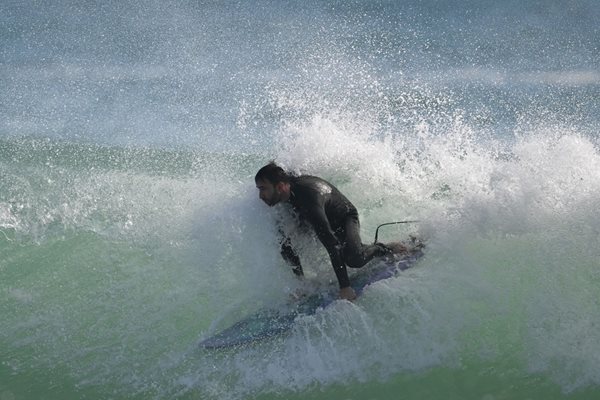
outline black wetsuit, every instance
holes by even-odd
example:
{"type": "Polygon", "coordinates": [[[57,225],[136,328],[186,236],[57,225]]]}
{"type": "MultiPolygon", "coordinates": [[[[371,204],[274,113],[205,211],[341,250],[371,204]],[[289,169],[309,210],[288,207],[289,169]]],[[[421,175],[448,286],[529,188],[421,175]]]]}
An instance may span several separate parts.
{"type": "MultiPolygon", "coordinates": [[[[301,219],[307,221],[314,229],[319,239],[325,247],[330,258],[341,289],[350,286],[346,267],[360,268],[374,257],[383,255],[384,251],[381,247],[374,245],[363,245],[360,238],[358,212],[351,202],[331,184],[324,180],[313,176],[299,176],[292,179],[290,183],[291,194],[288,201],[293,207],[301,219]]],[[[289,239],[284,237],[282,241],[282,254],[286,260],[292,264],[297,275],[302,275],[302,270],[299,258],[291,246],[289,239]]]]}

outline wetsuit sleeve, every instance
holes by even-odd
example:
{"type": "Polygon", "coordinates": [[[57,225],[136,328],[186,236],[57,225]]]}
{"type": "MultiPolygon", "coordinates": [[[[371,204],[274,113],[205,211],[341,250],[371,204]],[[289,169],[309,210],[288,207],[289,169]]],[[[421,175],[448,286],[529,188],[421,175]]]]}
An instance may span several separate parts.
{"type": "Polygon", "coordinates": [[[281,254],[285,261],[292,266],[292,270],[294,274],[300,277],[303,276],[303,272],[300,260],[297,254],[293,248],[291,244],[291,240],[279,229],[281,249],[281,254]]]}
{"type": "Polygon", "coordinates": [[[335,273],[339,283],[340,288],[344,288],[350,286],[347,270],[341,254],[341,246],[338,240],[333,233],[325,212],[324,206],[317,202],[307,204],[304,208],[306,217],[313,227],[319,239],[327,250],[335,273]]]}

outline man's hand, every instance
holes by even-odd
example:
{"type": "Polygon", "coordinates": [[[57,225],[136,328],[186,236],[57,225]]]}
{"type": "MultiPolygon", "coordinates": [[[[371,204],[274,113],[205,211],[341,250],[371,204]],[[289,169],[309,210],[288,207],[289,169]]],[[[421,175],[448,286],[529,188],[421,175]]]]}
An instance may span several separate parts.
{"type": "Polygon", "coordinates": [[[354,291],[351,287],[344,287],[346,288],[341,288],[339,294],[340,299],[343,299],[351,301],[355,299],[357,297],[354,291]]]}

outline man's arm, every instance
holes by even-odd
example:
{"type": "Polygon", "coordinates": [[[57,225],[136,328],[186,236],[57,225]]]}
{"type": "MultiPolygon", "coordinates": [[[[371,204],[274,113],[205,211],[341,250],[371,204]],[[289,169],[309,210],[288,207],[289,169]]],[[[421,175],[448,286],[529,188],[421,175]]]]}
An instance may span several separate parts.
{"type": "Polygon", "coordinates": [[[319,239],[326,249],[328,253],[335,273],[341,289],[349,288],[350,284],[345,263],[342,257],[342,247],[332,230],[326,215],[323,205],[315,203],[304,206],[306,217],[313,227],[319,239]]]}
{"type": "Polygon", "coordinates": [[[282,230],[278,230],[281,237],[280,241],[281,247],[281,254],[284,259],[288,264],[292,266],[292,270],[296,276],[301,277],[303,276],[303,272],[300,260],[297,254],[293,248],[291,244],[290,238],[285,235],[282,230]]]}

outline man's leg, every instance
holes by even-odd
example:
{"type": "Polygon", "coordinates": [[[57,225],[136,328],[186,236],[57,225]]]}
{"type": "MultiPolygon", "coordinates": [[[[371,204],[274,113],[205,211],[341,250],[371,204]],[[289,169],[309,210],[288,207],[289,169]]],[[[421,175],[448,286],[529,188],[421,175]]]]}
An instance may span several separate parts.
{"type": "Polygon", "coordinates": [[[344,260],[347,266],[353,268],[360,268],[375,257],[384,256],[387,252],[383,247],[375,245],[364,245],[361,240],[360,235],[360,229],[359,220],[357,215],[349,215],[345,221],[344,244],[344,260]]]}

